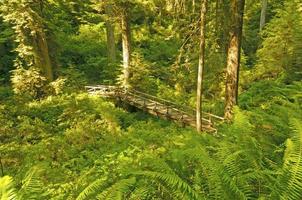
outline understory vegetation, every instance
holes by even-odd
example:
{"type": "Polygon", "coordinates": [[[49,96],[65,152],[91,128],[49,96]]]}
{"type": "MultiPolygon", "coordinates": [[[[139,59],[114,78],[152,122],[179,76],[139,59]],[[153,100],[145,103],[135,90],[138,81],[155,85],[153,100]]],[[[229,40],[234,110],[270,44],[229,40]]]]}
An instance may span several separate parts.
{"type": "Polygon", "coordinates": [[[252,199],[256,198],[271,199],[285,198],[300,199],[301,168],[302,128],[301,95],[302,85],[299,81],[290,85],[268,81],[262,81],[252,85],[248,91],[240,96],[241,105],[236,110],[236,116],[232,125],[225,124],[220,127],[216,136],[206,134],[200,135],[190,128],[183,128],[179,125],[148,116],[142,112],[129,113],[98,97],[91,97],[84,93],[75,93],[52,96],[36,101],[26,101],[12,96],[8,88],[1,88],[1,113],[0,117],[1,127],[1,165],[2,175],[14,175],[14,180],[8,176],[0,179],[2,196],[13,194],[22,199],[34,198],[39,199],[116,199],[124,198],[129,199],[252,199]],[[266,96],[256,96],[259,90],[266,96]]]}
{"type": "MultiPolygon", "coordinates": [[[[198,132],[192,127],[150,115],[143,111],[113,99],[88,94],[85,85],[109,84],[132,88],[194,109],[196,104],[196,84],[198,73],[200,33],[200,12],[203,0],[190,1],[180,0],[118,0],[114,1],[74,0],[2,0],[0,7],[0,200],[93,200],[197,200],[208,199],[244,200],[248,199],[293,200],[302,200],[302,4],[301,0],[270,0],[267,5],[265,26],[259,30],[260,14],[264,4],[251,0],[241,1],[245,6],[242,28],[242,38],[239,79],[237,83],[238,99],[232,110],[232,119],[216,125],[217,133],[198,132]],[[127,35],[131,37],[131,48],[125,48],[127,35]],[[128,65],[124,52],[130,49],[128,65]],[[130,33],[124,33],[128,27],[130,33]]],[[[202,110],[222,117],[225,111],[227,71],[225,67],[228,61],[229,35],[232,24],[230,10],[236,0],[207,1],[206,27],[202,104],[202,110]]]]}

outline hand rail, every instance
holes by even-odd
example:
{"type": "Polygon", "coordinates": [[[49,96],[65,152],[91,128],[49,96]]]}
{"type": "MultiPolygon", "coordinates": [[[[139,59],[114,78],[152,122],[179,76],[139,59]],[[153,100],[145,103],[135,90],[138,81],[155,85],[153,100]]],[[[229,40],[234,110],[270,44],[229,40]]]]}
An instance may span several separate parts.
{"type": "MultiPolygon", "coordinates": [[[[187,111],[191,113],[193,113],[193,115],[196,115],[196,111],[192,108],[187,106],[179,105],[173,102],[163,99],[160,98],[152,95],[148,94],[132,89],[128,91],[131,91],[138,94],[144,95],[144,96],[152,98],[154,100],[168,104],[169,106],[173,106],[177,108],[181,109],[185,111],[187,111]]],[[[223,121],[224,119],[224,118],[210,113],[204,112],[202,112],[203,114],[223,121]]]]}
{"type": "MultiPolygon", "coordinates": [[[[180,105],[165,99],[160,98],[134,89],[126,89],[118,86],[112,85],[98,85],[94,86],[85,86],[86,90],[87,88],[89,92],[95,92],[98,90],[100,91],[109,89],[110,91],[107,92],[115,92],[117,96],[118,95],[121,95],[120,92],[125,95],[128,93],[129,94],[135,96],[144,100],[152,101],[155,103],[160,103],[172,109],[176,110],[181,113],[187,115],[192,115],[190,114],[191,112],[194,117],[196,115],[196,111],[191,107],[180,105]]],[[[202,114],[203,114],[209,118],[213,118],[220,121],[224,121],[224,118],[207,112],[202,112],[202,114]]],[[[208,120],[203,118],[203,120],[205,120],[210,121],[208,120]]]]}

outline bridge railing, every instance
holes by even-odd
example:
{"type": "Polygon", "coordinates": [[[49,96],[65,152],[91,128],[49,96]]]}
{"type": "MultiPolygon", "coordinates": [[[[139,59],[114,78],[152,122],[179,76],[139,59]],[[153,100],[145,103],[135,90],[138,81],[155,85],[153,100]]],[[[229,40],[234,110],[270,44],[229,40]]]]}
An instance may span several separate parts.
{"type": "MultiPolygon", "coordinates": [[[[155,101],[163,104],[172,108],[176,108],[179,110],[191,115],[195,116],[196,114],[196,109],[195,111],[192,107],[180,105],[165,99],[160,98],[143,92],[132,89],[128,91],[129,93],[136,94],[140,96],[146,97],[147,99],[151,99],[155,101]]],[[[211,121],[215,120],[216,121],[224,121],[224,118],[207,112],[202,112],[203,116],[203,117],[207,118],[211,121]]]]}
{"type": "MultiPolygon", "coordinates": [[[[116,86],[108,85],[98,85],[94,86],[88,86],[84,87],[91,93],[98,94],[105,96],[112,96],[112,97],[116,96],[123,97],[121,96],[131,95],[147,100],[151,100],[158,103],[162,104],[172,109],[176,109],[184,114],[190,115],[194,117],[196,114],[196,112],[192,107],[180,105],[165,99],[160,98],[143,92],[132,89],[127,89],[116,86]]],[[[225,118],[206,112],[202,112],[203,118],[209,119],[208,120],[210,121],[223,122],[225,118]]]]}

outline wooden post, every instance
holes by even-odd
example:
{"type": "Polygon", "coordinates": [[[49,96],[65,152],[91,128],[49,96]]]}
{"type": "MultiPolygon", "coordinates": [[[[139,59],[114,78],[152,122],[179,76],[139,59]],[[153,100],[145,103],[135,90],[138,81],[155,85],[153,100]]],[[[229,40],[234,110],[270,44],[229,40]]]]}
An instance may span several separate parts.
{"type": "Polygon", "coordinates": [[[185,126],[184,117],[182,112],[181,119],[183,129],[185,126]]]}
{"type": "Polygon", "coordinates": [[[157,103],[156,101],[155,106],[153,110],[156,111],[157,111],[157,103]]]}
{"type": "Polygon", "coordinates": [[[157,117],[159,117],[157,110],[157,103],[156,101],[155,106],[153,110],[155,111],[157,117]]]}

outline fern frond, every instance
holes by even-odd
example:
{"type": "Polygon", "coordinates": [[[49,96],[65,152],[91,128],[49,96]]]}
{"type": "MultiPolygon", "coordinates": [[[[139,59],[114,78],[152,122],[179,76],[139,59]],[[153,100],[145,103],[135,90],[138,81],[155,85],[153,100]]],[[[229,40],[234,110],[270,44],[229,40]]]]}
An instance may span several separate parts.
{"type": "Polygon", "coordinates": [[[124,179],[123,179],[119,181],[114,184],[98,195],[97,194],[97,199],[104,200],[123,200],[124,196],[131,192],[132,187],[134,186],[136,182],[136,178],[134,177],[130,177],[132,178],[124,179]]]}
{"type": "Polygon", "coordinates": [[[284,163],[282,171],[283,172],[278,182],[277,188],[281,188],[280,195],[281,199],[302,199],[302,126],[300,121],[296,120],[292,120],[293,132],[293,136],[287,140],[286,145],[286,149],[284,157],[284,163]]]}
{"type": "Polygon", "coordinates": [[[146,199],[150,192],[150,190],[149,192],[150,188],[149,185],[139,185],[139,186],[135,188],[133,192],[130,194],[129,199],[130,200],[146,199]]]}
{"type": "Polygon", "coordinates": [[[223,169],[220,171],[221,179],[226,188],[225,190],[229,192],[231,194],[229,195],[237,198],[235,199],[240,199],[245,200],[250,199],[251,193],[251,191],[249,187],[244,180],[244,182],[241,182],[241,181],[238,177],[230,176],[226,170],[224,169],[223,169]]]}
{"type": "Polygon", "coordinates": [[[33,200],[37,199],[38,200],[42,198],[42,197],[46,195],[43,190],[44,186],[39,176],[41,174],[42,170],[37,167],[32,167],[26,174],[24,179],[22,180],[22,184],[21,188],[18,193],[19,193],[20,199],[24,199],[33,200]]]}
{"type": "Polygon", "coordinates": [[[204,195],[208,198],[211,199],[224,199],[225,197],[225,192],[224,192],[222,183],[221,178],[219,175],[219,171],[221,163],[222,162],[217,162],[213,156],[210,156],[208,152],[203,148],[192,148],[194,149],[189,149],[184,152],[186,157],[192,162],[195,163],[197,169],[200,169],[200,171],[197,175],[199,176],[198,179],[200,183],[198,186],[203,188],[199,189],[202,190],[204,195]]]}
{"type": "Polygon", "coordinates": [[[148,171],[139,171],[132,174],[142,176],[149,178],[153,180],[157,180],[162,182],[166,184],[165,185],[172,189],[173,189],[176,191],[180,191],[183,195],[184,196],[190,196],[192,200],[193,199],[203,199],[205,198],[201,198],[199,194],[191,188],[191,186],[184,181],[178,176],[175,174],[171,174],[158,172],[148,171]]]}
{"type": "Polygon", "coordinates": [[[76,199],[77,200],[83,200],[88,199],[92,196],[97,194],[97,193],[101,192],[101,191],[105,186],[106,188],[107,183],[107,179],[105,178],[101,178],[96,180],[89,185],[80,193],[76,199]]]}
{"type": "MultiPolygon", "coordinates": [[[[251,199],[253,194],[253,187],[249,184],[257,175],[256,169],[250,169],[255,164],[254,159],[248,156],[248,152],[249,150],[244,147],[232,153],[232,148],[224,146],[226,147],[219,149],[218,153],[218,159],[223,165],[218,165],[217,169],[220,176],[226,192],[232,197],[236,197],[236,199],[241,199],[245,200],[247,199],[251,199]]],[[[223,144],[226,145],[228,144],[223,144]]]]}
{"type": "Polygon", "coordinates": [[[17,199],[17,194],[14,188],[13,184],[13,180],[12,178],[8,176],[5,176],[0,178],[0,200],[13,200],[17,199]]]}
{"type": "Polygon", "coordinates": [[[148,167],[149,168],[153,169],[151,170],[153,171],[162,172],[170,174],[174,174],[175,173],[168,164],[164,161],[160,159],[155,158],[151,158],[149,159],[145,159],[146,163],[147,161],[148,167]]]}

